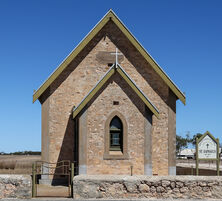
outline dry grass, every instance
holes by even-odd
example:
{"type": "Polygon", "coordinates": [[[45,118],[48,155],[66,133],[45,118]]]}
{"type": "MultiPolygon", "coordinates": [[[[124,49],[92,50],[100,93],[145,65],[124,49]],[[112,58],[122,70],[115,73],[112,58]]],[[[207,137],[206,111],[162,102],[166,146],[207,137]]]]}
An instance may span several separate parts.
{"type": "Polygon", "coordinates": [[[41,156],[39,155],[0,155],[0,174],[31,174],[32,172],[32,166],[33,162],[41,160],[41,156]]]}

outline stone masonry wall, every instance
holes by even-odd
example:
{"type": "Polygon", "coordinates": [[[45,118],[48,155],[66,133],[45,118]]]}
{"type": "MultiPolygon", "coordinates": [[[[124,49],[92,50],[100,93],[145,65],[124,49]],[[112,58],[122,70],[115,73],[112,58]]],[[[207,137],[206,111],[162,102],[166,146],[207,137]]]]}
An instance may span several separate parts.
{"type": "Polygon", "coordinates": [[[166,198],[173,199],[216,199],[222,199],[222,178],[215,176],[168,176],[170,177],[162,176],[133,176],[97,175],[82,175],[74,177],[74,184],[73,188],[74,192],[74,199],[93,199],[97,198],[106,199],[139,199],[137,198],[146,199],[166,198]]]}
{"type": "Polygon", "coordinates": [[[31,192],[32,186],[31,181],[31,177],[26,175],[0,175],[0,199],[3,198],[31,198],[31,192]]]}
{"type": "Polygon", "coordinates": [[[104,87],[99,93],[90,105],[87,111],[87,125],[88,129],[87,134],[87,174],[130,174],[130,167],[132,164],[134,174],[143,175],[144,173],[144,113],[145,105],[143,102],[119,74],[115,73],[110,79],[104,87]],[[128,158],[123,160],[112,159],[106,160],[104,158],[105,137],[104,136],[106,132],[105,127],[106,122],[110,115],[116,112],[121,113],[127,123],[123,129],[127,129],[127,141],[126,145],[128,148],[128,158]],[[117,105],[113,105],[113,101],[117,101],[120,103],[117,105]]]}
{"type": "MultiPolygon", "coordinates": [[[[69,160],[73,161],[74,131],[74,123],[72,119],[72,112],[73,106],[77,106],[107,71],[109,68],[107,63],[98,59],[98,55],[101,51],[114,52],[116,47],[123,53],[124,57],[120,63],[123,68],[158,109],[160,112],[160,118],[158,119],[153,115],[152,140],[152,162],[153,174],[162,175],[168,175],[168,115],[169,105],[168,107],[169,90],[167,85],[163,81],[155,72],[135,48],[115,25],[110,21],[94,38],[74,60],[51,85],[49,90],[48,90],[41,96],[44,96],[41,103],[48,100],[48,112],[45,113],[49,122],[42,130],[43,136],[48,143],[49,144],[47,148],[43,148],[42,150],[48,150],[47,158],[49,162],[55,162],[61,160],[69,160]]],[[[127,106],[124,110],[128,110],[127,106]]],[[[41,144],[45,147],[44,143],[41,144]]]]}

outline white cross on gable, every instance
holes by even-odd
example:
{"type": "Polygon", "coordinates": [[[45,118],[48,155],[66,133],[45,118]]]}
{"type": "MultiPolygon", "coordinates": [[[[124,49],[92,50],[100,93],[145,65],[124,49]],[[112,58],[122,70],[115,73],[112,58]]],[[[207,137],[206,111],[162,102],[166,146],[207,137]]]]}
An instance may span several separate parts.
{"type": "Polygon", "coordinates": [[[116,47],[116,52],[115,53],[111,53],[111,54],[116,56],[116,60],[115,63],[117,69],[118,59],[118,55],[124,55],[122,53],[118,53],[118,49],[116,47]]]}

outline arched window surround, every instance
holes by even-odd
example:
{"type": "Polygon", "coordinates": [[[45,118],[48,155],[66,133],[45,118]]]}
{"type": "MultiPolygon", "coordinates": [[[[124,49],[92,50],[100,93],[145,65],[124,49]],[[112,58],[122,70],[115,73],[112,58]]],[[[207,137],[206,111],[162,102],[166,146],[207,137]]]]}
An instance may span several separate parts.
{"type": "Polygon", "coordinates": [[[127,123],[124,116],[119,111],[115,111],[110,114],[105,123],[105,127],[104,142],[104,159],[110,160],[113,159],[128,159],[128,128],[127,123]],[[122,123],[122,147],[121,151],[114,151],[110,150],[110,124],[112,120],[116,115],[121,121],[122,123]]]}

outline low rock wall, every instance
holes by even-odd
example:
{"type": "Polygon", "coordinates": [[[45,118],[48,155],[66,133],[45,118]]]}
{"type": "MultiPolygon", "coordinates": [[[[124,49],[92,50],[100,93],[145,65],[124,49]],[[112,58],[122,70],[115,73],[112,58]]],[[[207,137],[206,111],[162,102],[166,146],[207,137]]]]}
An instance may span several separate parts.
{"type": "Polygon", "coordinates": [[[0,199],[3,198],[31,198],[31,188],[32,190],[31,176],[25,175],[6,175],[2,174],[1,176],[0,174],[0,199]]]}
{"type": "Polygon", "coordinates": [[[138,198],[167,198],[194,199],[222,199],[222,177],[216,176],[128,176],[106,175],[80,175],[74,177],[74,199],[91,199],[95,198],[110,199],[110,198],[114,199],[123,198],[127,199],[138,198]]]}

